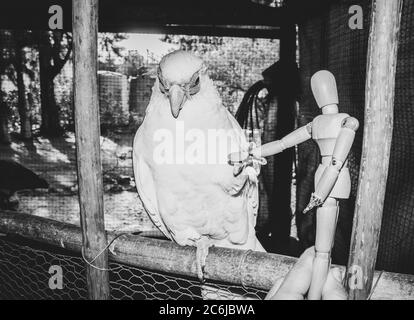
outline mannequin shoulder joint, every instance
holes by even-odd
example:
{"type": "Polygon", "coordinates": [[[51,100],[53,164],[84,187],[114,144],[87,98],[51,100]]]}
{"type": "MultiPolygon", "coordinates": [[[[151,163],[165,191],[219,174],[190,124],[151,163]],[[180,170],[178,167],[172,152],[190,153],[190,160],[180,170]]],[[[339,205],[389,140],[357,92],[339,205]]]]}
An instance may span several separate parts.
{"type": "Polygon", "coordinates": [[[352,130],[357,131],[359,127],[359,122],[356,118],[352,117],[348,117],[344,119],[342,123],[342,127],[347,128],[352,130]]]}

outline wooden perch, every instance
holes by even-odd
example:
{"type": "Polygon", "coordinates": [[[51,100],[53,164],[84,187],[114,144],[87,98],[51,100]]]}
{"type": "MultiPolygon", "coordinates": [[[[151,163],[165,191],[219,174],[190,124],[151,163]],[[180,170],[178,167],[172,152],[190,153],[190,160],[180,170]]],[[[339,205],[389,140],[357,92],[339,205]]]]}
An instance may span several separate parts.
{"type": "MultiPolygon", "coordinates": [[[[246,251],[224,248],[212,247],[209,252],[206,263],[205,278],[226,283],[230,285],[241,285],[269,291],[274,282],[287,274],[297,259],[269,253],[253,252],[246,254],[246,251]]],[[[192,247],[182,247],[170,241],[146,238],[140,236],[126,235],[117,239],[113,244],[109,253],[109,260],[156,272],[162,272],[173,275],[197,278],[196,261],[196,249],[192,247]]],[[[63,248],[79,253],[82,245],[82,234],[80,228],[74,225],[21,213],[0,211],[0,233],[21,236],[25,238],[63,248]]],[[[372,297],[376,300],[389,299],[414,299],[414,276],[390,273],[383,273],[375,272],[374,281],[381,275],[372,297]]],[[[108,231],[107,236],[109,241],[117,235],[108,231]]]]}

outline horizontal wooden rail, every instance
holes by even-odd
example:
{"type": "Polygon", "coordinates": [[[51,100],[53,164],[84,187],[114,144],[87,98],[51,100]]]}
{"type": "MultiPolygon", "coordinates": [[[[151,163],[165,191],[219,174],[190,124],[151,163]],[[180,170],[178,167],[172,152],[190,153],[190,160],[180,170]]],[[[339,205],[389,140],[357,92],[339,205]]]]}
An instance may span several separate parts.
{"type": "MultiPolygon", "coordinates": [[[[214,247],[210,249],[206,264],[206,279],[214,280],[236,285],[242,285],[265,290],[269,290],[274,282],[280,278],[285,276],[296,261],[294,258],[273,254],[238,250],[214,247]]],[[[157,272],[161,272],[182,276],[197,277],[195,253],[195,247],[181,247],[169,241],[130,235],[123,235],[110,246],[109,259],[113,261],[157,272]]],[[[0,233],[20,236],[80,253],[82,243],[81,229],[74,225],[26,214],[7,211],[0,211],[0,233]]],[[[390,273],[383,273],[375,272],[374,283],[380,278],[371,299],[414,299],[414,276],[390,273]]],[[[108,242],[115,237],[117,233],[107,232],[108,242]]]]}

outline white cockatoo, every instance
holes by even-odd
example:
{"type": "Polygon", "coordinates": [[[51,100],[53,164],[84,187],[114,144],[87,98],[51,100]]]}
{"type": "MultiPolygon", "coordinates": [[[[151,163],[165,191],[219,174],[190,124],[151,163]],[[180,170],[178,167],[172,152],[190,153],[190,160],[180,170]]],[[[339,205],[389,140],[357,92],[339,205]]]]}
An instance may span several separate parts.
{"type": "Polygon", "coordinates": [[[164,56],[158,67],[158,75],[152,90],[152,94],[145,117],[135,136],[133,148],[133,164],[137,190],[147,212],[154,223],[168,238],[183,246],[188,245],[197,247],[197,269],[199,278],[203,279],[203,273],[209,246],[216,246],[264,251],[255,234],[255,227],[258,208],[258,199],[257,166],[246,164],[235,167],[229,164],[227,156],[233,152],[246,152],[248,144],[245,134],[235,119],[223,105],[218,92],[208,75],[203,61],[192,53],[178,50],[164,56]]]}

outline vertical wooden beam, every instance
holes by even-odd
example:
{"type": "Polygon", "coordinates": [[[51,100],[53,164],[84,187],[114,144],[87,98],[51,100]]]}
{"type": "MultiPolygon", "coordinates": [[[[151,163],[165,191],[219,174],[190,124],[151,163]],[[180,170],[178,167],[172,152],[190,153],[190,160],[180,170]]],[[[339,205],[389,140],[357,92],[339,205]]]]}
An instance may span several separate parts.
{"type": "Polygon", "coordinates": [[[371,290],[374,270],[376,261],[388,171],[393,128],[393,117],[394,93],[398,43],[402,6],[402,0],[373,0],[372,7],[372,20],[369,40],[365,106],[364,137],[357,198],[356,203],[350,255],[348,264],[347,283],[349,294],[349,299],[355,300],[368,299],[371,290]]]}
{"type": "MultiPolygon", "coordinates": [[[[93,259],[105,248],[107,241],[104,225],[103,196],[102,167],[101,168],[99,113],[97,82],[97,61],[98,0],[73,0],[73,27],[74,59],[74,89],[75,123],[77,161],[79,190],[80,213],[85,257],[89,262],[93,259]]],[[[108,271],[104,270],[108,268],[108,256],[106,251],[93,262],[95,268],[87,264],[87,280],[90,299],[109,299],[109,280],[108,271]]]]}

